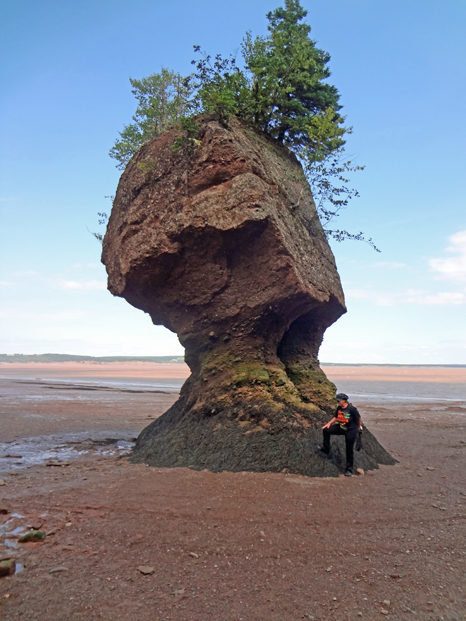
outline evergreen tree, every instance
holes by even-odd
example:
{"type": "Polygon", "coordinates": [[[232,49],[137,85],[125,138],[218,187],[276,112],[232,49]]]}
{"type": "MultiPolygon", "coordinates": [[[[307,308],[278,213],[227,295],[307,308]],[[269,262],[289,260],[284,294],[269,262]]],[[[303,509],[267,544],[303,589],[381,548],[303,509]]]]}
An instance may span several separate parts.
{"type": "Polygon", "coordinates": [[[294,152],[300,160],[316,201],[317,210],[327,235],[339,241],[350,239],[365,241],[378,251],[371,239],[365,239],[362,233],[355,234],[327,227],[359,192],[348,187],[347,174],[363,169],[344,157],[345,136],[351,133],[352,128],[344,126],[345,117],[340,114],[342,108],[336,87],[328,83],[330,55],[316,46],[316,42],[310,38],[311,27],[303,20],[307,14],[298,0],[285,0],[285,5],[268,13],[268,36],[253,38],[249,31],[242,42],[243,68],[238,67],[235,57],[224,58],[219,54],[214,57],[202,52],[199,46],[194,46],[195,53],[201,53],[201,59],[191,61],[195,68],[193,74],[185,78],[167,69],[140,80],[130,80],[138,105],[132,124],[126,126],[110,151],[110,155],[118,161],[118,167],[123,168],[141,145],[162,132],[177,121],[181,121],[181,129],[185,130],[187,140],[192,142],[192,121],[186,117],[207,111],[215,113],[220,122],[226,123],[230,115],[235,115],[294,152]]]}
{"type": "Polygon", "coordinates": [[[295,150],[304,148],[311,149],[317,157],[323,157],[344,145],[343,137],[346,131],[342,125],[344,118],[337,112],[341,109],[337,88],[324,81],[331,76],[328,67],[330,55],[316,47],[315,41],[309,38],[311,27],[303,21],[307,13],[301,6],[298,0],[285,0],[285,6],[267,14],[269,35],[263,38],[257,37],[253,40],[251,34],[247,34],[242,47],[246,68],[251,74],[252,120],[261,130],[295,150]]]}
{"type": "Polygon", "coordinates": [[[188,114],[188,101],[190,92],[183,77],[173,71],[163,68],[160,73],[153,74],[140,80],[130,79],[133,94],[139,102],[131,124],[125,126],[109,153],[111,157],[117,160],[119,168],[124,168],[128,162],[140,146],[163,132],[173,123],[188,114]]]}

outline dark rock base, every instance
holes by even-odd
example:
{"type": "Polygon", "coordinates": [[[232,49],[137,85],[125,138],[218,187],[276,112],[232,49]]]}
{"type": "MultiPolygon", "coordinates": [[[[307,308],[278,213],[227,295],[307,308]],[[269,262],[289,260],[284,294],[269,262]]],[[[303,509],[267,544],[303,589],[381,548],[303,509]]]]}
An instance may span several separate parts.
{"type": "MultiPolygon", "coordinates": [[[[144,463],[156,467],[187,467],[197,470],[224,471],[285,472],[314,477],[336,477],[345,470],[345,446],[343,437],[332,437],[332,449],[329,457],[324,456],[318,449],[322,444],[322,425],[330,418],[325,414],[317,415],[298,408],[283,404],[276,412],[264,403],[249,403],[240,409],[237,404],[222,410],[211,408],[207,411],[185,412],[181,398],[171,409],[141,432],[131,456],[132,463],[144,463]],[[297,418],[305,423],[298,430],[292,427],[297,418]]],[[[354,472],[359,467],[365,471],[377,469],[379,464],[394,465],[396,461],[366,428],[363,434],[363,449],[355,454],[354,472]]]]}

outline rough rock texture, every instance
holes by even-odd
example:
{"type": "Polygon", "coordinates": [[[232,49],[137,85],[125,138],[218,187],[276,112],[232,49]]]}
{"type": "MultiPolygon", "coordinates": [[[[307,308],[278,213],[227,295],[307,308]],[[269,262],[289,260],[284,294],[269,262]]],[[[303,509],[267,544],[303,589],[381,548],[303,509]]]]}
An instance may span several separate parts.
{"type": "MultiPolygon", "coordinates": [[[[333,256],[317,216],[315,206],[300,165],[293,155],[233,119],[226,128],[213,119],[201,118],[196,142],[183,137],[184,133],[173,129],[140,149],[121,177],[104,241],[102,259],[107,268],[109,291],[150,314],[152,321],[175,332],[186,351],[186,361],[192,372],[182,389],[178,403],[139,435],[132,459],[158,466],[186,466],[222,470],[280,471],[284,469],[308,475],[336,476],[341,468],[337,441],[333,461],[324,460],[314,452],[321,440],[320,428],[334,405],[335,388],[320,369],[317,356],[325,330],[345,312],[343,292],[333,256]],[[173,150],[178,138],[182,148],[173,150]]],[[[366,470],[392,459],[372,437],[358,456],[358,465],[366,470]]]]}

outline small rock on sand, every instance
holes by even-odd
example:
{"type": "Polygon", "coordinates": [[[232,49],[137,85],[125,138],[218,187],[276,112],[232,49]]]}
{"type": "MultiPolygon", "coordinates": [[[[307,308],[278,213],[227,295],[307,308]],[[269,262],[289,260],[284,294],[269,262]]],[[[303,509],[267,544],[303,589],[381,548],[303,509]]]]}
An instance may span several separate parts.
{"type": "Polygon", "coordinates": [[[11,575],[15,575],[16,565],[16,561],[13,559],[9,559],[0,562],[0,577],[11,575]]]}
{"type": "Polygon", "coordinates": [[[365,473],[365,471],[361,468],[357,468],[357,473],[360,475],[364,475],[365,473]]]}
{"type": "Polygon", "coordinates": [[[0,486],[2,486],[6,485],[6,483],[4,479],[0,479],[0,486]]]}
{"type": "Polygon", "coordinates": [[[38,523],[32,523],[28,525],[28,529],[29,528],[35,531],[40,531],[41,526],[42,528],[42,523],[40,522],[36,522],[38,523]]]}
{"type": "Polygon", "coordinates": [[[138,571],[145,575],[152,575],[155,571],[155,569],[149,566],[140,566],[136,569],[138,569],[138,571]]]}
{"type": "Polygon", "coordinates": [[[5,515],[9,513],[9,512],[7,508],[3,506],[0,506],[0,514],[5,515]]]}
{"type": "Polygon", "coordinates": [[[46,533],[43,531],[32,530],[19,538],[18,541],[21,543],[34,542],[43,541],[46,537],[46,533]]]}
{"type": "Polygon", "coordinates": [[[62,566],[58,566],[51,569],[50,569],[49,573],[56,573],[65,572],[69,570],[66,567],[62,566]]]}

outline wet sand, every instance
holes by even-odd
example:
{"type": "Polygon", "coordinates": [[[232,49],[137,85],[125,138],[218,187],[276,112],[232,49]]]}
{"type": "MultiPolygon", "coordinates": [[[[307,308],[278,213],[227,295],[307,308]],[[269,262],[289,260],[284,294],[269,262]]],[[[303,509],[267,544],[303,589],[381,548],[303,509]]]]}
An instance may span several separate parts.
{"type": "Polygon", "coordinates": [[[466,367],[444,367],[440,366],[436,367],[408,366],[393,367],[375,366],[336,366],[338,365],[326,366],[322,367],[331,380],[335,382],[346,379],[354,379],[368,381],[414,382],[462,384],[466,386],[466,367]]]}
{"type": "Polygon", "coordinates": [[[324,621],[391,619],[465,620],[466,616],[464,573],[466,550],[465,514],[466,410],[462,398],[451,398],[452,385],[462,394],[466,370],[392,367],[327,367],[328,376],[340,386],[359,384],[363,393],[357,404],[367,425],[400,463],[351,479],[314,479],[284,474],[194,472],[188,469],[160,469],[129,465],[126,454],[133,438],[177,399],[176,386],[182,384],[184,365],[129,365],[71,369],[67,365],[24,365],[6,370],[0,364],[0,480],[0,506],[9,512],[0,516],[0,557],[13,556],[24,569],[12,577],[0,578],[0,619],[10,621],[19,617],[38,621],[107,620],[282,621],[301,619],[324,621]],[[44,543],[18,544],[15,537],[33,524],[49,533],[44,543]],[[148,565],[154,572],[145,576],[137,568],[148,565]],[[420,385],[424,386],[420,402],[414,397],[420,385]],[[379,392],[393,387],[381,402],[379,392]],[[396,392],[403,381],[405,398],[396,392]]]}
{"type": "MultiPolygon", "coordinates": [[[[88,363],[0,363],[0,376],[15,377],[41,377],[45,378],[88,377],[126,377],[149,378],[187,378],[189,374],[189,369],[186,364],[170,363],[166,364],[141,362],[139,363],[88,363]]],[[[336,382],[340,380],[351,379],[370,381],[404,381],[436,383],[453,383],[466,385],[466,367],[425,367],[407,366],[403,367],[373,366],[355,366],[321,365],[324,371],[332,381],[336,382]]]]}
{"type": "Polygon", "coordinates": [[[190,375],[188,365],[173,363],[168,364],[139,362],[131,363],[100,363],[90,362],[88,363],[0,363],[0,377],[10,377],[15,378],[22,377],[33,378],[37,377],[46,378],[89,378],[102,377],[119,378],[123,377],[144,378],[186,378],[190,375]]]}

